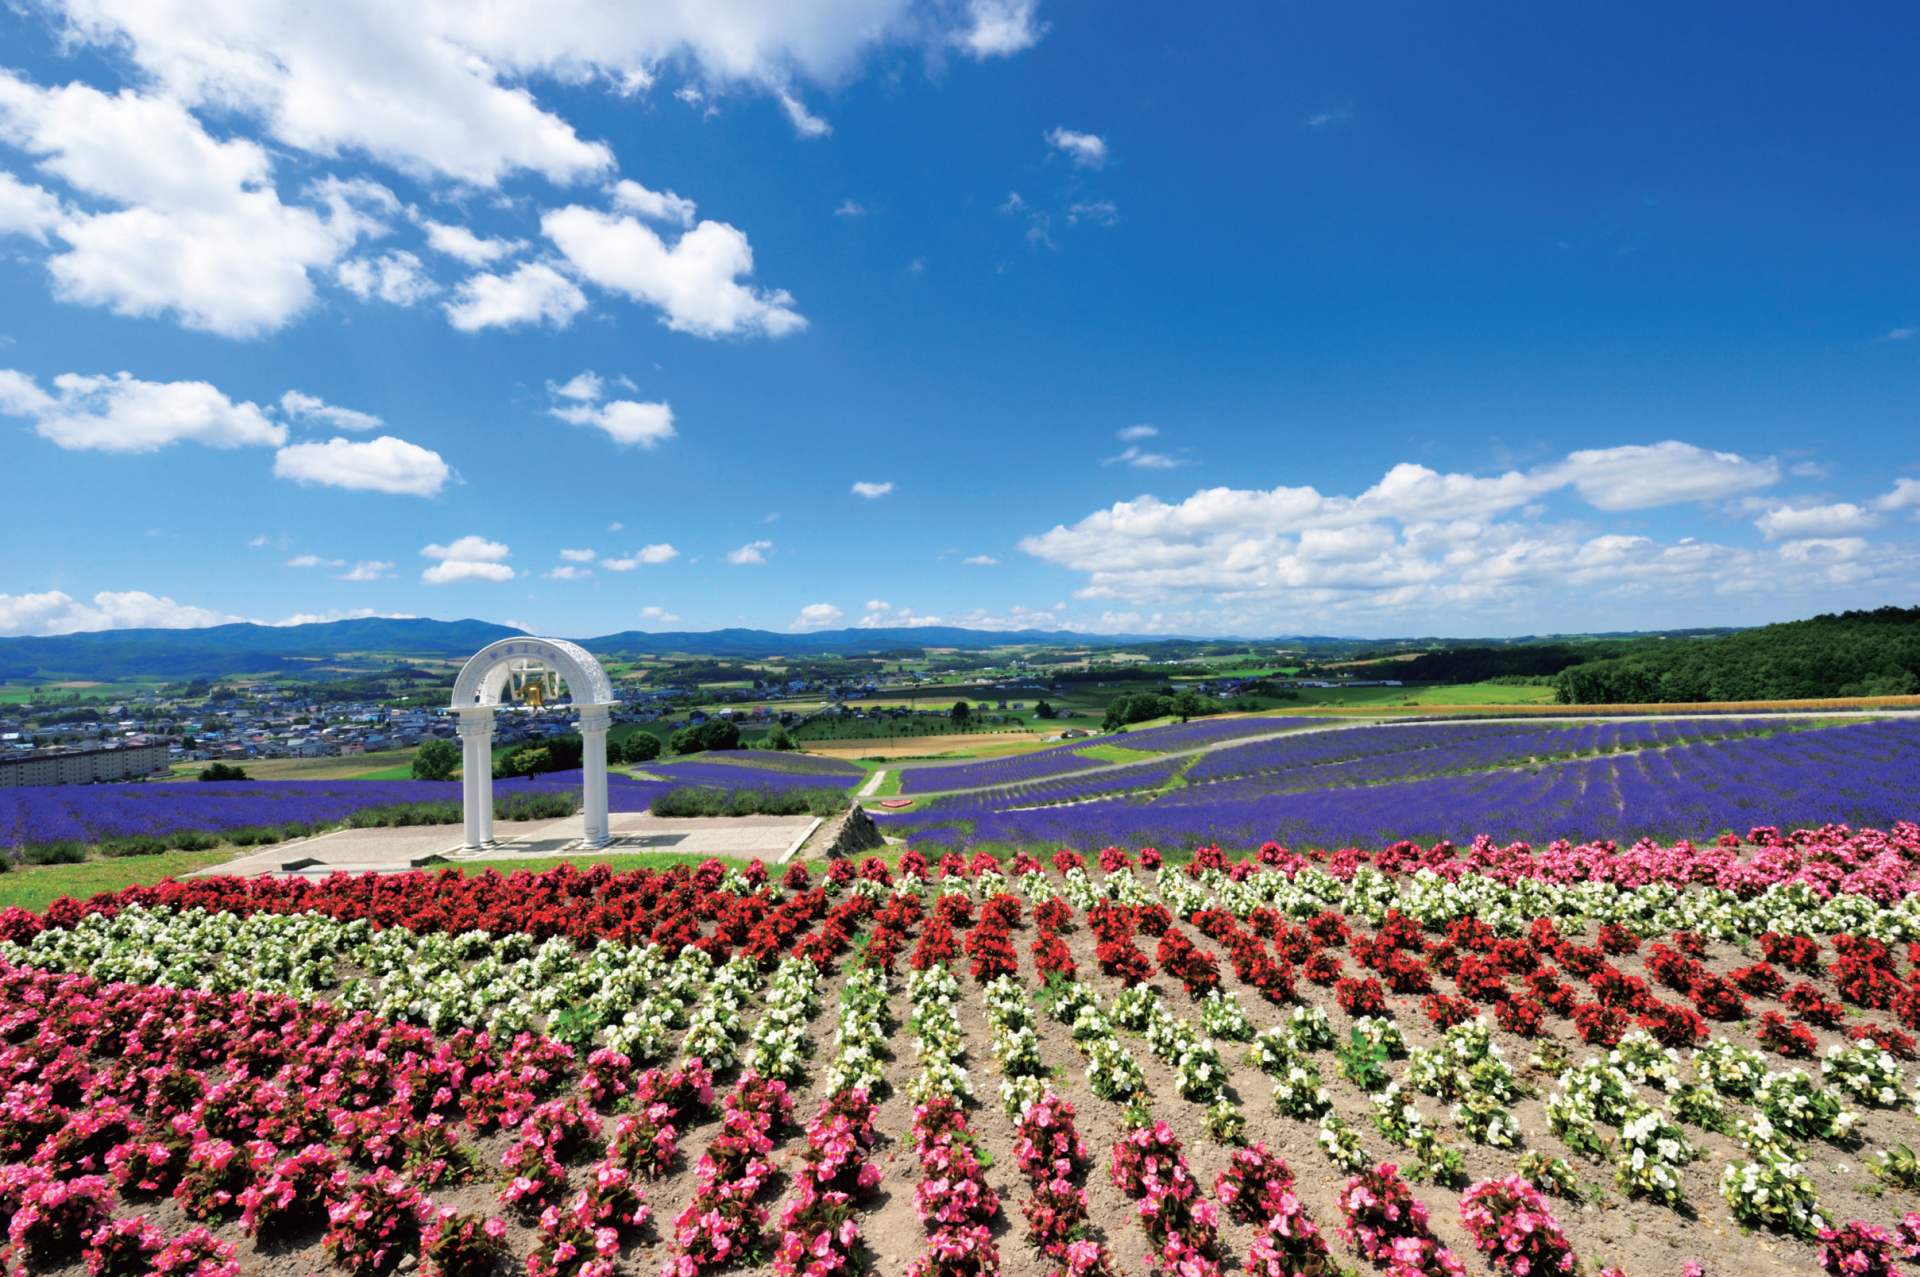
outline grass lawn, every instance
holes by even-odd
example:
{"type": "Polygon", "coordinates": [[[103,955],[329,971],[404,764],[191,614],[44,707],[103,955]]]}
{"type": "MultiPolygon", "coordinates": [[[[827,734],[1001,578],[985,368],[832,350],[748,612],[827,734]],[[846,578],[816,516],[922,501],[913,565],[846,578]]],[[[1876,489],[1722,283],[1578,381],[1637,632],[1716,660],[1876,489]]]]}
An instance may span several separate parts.
{"type": "Polygon", "coordinates": [[[15,906],[39,912],[64,895],[84,899],[101,892],[116,890],[136,884],[150,884],[230,860],[236,853],[234,848],[203,852],[167,852],[154,855],[96,859],[76,864],[37,866],[17,866],[0,876],[0,908],[15,906]]]}
{"type": "MultiPolygon", "coordinates": [[[[398,749],[335,757],[244,760],[239,764],[251,779],[266,780],[409,779],[413,749],[398,749]]],[[[174,765],[171,780],[192,780],[210,763],[196,761],[174,765]]]]}
{"type": "Polygon", "coordinates": [[[1151,751],[1134,749],[1115,744],[1098,744],[1074,752],[1082,756],[1112,763],[1128,763],[1146,761],[1158,758],[1160,755],[1151,751]]]}

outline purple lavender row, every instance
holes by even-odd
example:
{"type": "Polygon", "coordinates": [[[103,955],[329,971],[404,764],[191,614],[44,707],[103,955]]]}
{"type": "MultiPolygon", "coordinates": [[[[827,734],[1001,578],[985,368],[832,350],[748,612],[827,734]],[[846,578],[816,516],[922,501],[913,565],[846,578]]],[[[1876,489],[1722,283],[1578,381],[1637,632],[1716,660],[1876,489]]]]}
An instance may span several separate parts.
{"type": "Polygon", "coordinates": [[[1297,847],[1377,846],[1403,838],[1465,842],[1477,835],[1542,844],[1557,839],[1706,838],[1723,829],[1743,830],[1753,825],[1809,826],[1832,822],[1881,827],[1920,815],[1920,723],[1887,721],[1673,746],[1664,750],[1572,760],[1538,767],[1335,790],[1229,798],[1199,806],[1111,800],[1017,812],[957,809],[882,818],[890,833],[910,833],[915,843],[1181,847],[1210,842],[1245,848],[1270,840],[1297,847]]]}
{"type": "Polygon", "coordinates": [[[1401,775],[1412,776],[1609,749],[1620,749],[1745,734],[1769,725],[1766,719],[1713,719],[1691,720],[1621,720],[1567,725],[1462,723],[1368,725],[1219,749],[1198,761],[1188,779],[1200,782],[1261,773],[1285,773],[1379,758],[1404,757],[1409,761],[1401,775]]]}
{"type": "Polygon", "coordinates": [[[1778,720],[1698,720],[1694,721],[1608,722],[1553,729],[1530,727],[1499,734],[1463,732],[1453,736],[1440,724],[1357,729],[1338,735],[1364,738],[1347,751],[1355,756],[1310,762],[1297,752],[1291,766],[1276,766],[1270,757],[1246,771],[1257,760],[1217,761],[1218,755],[1203,759],[1189,772],[1190,788],[1168,795],[1166,801],[1187,804],[1211,803],[1225,797],[1355,786],[1487,770],[1585,754],[1647,749],[1782,730],[1778,720]],[[1372,750],[1363,752],[1357,746],[1371,744],[1372,750]]]}
{"type": "Polygon", "coordinates": [[[1191,749],[1244,736],[1263,736],[1285,731],[1323,725],[1334,720],[1303,717],[1258,717],[1260,718],[1202,719],[1106,737],[1097,742],[1082,742],[1083,747],[1087,744],[1104,743],[1147,752],[1171,752],[1191,749]]]}
{"type": "MultiPolygon", "coordinates": [[[[365,809],[395,804],[460,803],[460,785],[454,781],[273,781],[14,787],[0,789],[0,847],[18,847],[29,843],[169,835],[191,830],[213,834],[244,828],[337,823],[365,809]]],[[[579,771],[523,780],[496,781],[497,798],[523,792],[556,792],[579,788],[579,771]]],[[[662,787],[615,777],[609,791],[617,810],[641,810],[662,787]]]]}
{"type": "Polygon", "coordinates": [[[923,811],[938,812],[942,818],[974,818],[977,814],[994,812],[1008,807],[1079,801],[1095,797],[1158,788],[1181,769],[1184,759],[1168,758],[1123,766],[1098,772],[1038,780],[935,799],[923,811]]]}
{"type": "Polygon", "coordinates": [[[1068,774],[1106,765],[1103,760],[1083,754],[1089,748],[1107,744],[1145,752],[1172,752],[1198,748],[1217,741],[1281,732],[1326,723],[1325,719],[1295,718],[1247,718],[1239,719],[1208,719],[1075,741],[1016,756],[972,763],[903,768],[900,793],[912,794],[1019,784],[1047,777],[1068,774]]]}

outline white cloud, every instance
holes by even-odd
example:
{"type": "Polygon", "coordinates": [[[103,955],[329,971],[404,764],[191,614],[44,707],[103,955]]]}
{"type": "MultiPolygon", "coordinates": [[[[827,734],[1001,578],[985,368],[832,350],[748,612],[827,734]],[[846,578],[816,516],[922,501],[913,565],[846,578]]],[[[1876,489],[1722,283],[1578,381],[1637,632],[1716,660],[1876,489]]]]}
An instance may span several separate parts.
{"type": "Polygon", "coordinates": [[[894,489],[894,483],[890,481],[879,482],[867,481],[856,481],[851,486],[851,493],[866,499],[876,499],[891,494],[894,489]]]}
{"type": "Polygon", "coordinates": [[[616,400],[598,404],[571,402],[558,405],[549,410],[550,415],[572,424],[591,426],[601,430],[618,443],[633,444],[649,449],[675,437],[674,414],[669,403],[616,400]]]}
{"type": "Polygon", "coordinates": [[[337,559],[325,559],[315,554],[307,553],[293,557],[287,561],[287,566],[296,568],[339,567],[345,567],[344,561],[337,559]]]}
{"type": "Polygon", "coordinates": [[[426,233],[429,246],[435,251],[475,267],[484,266],[513,255],[526,247],[525,240],[481,237],[466,226],[442,223],[428,219],[420,223],[426,233]]]}
{"type": "MultiPolygon", "coordinates": [[[[484,6],[387,4],[379,0],[344,0],[318,7],[291,0],[65,0],[72,37],[122,49],[170,95],[254,116],[279,142],[320,156],[361,153],[405,171],[488,187],[521,170],[564,182],[590,177],[611,167],[612,154],[537,100],[531,86],[544,79],[574,85],[600,82],[621,96],[647,91],[662,64],[682,66],[713,93],[737,87],[781,97],[797,79],[828,86],[844,82],[871,51],[889,43],[956,44],[977,57],[1010,54],[1032,43],[1041,29],[1024,0],[971,0],[964,5],[918,5],[912,0],[822,0],[818,3],[631,4],[616,0],[578,0],[558,10],[533,0],[505,0],[484,6]]],[[[690,83],[675,94],[699,106],[707,95],[690,83]]]]}
{"type": "Polygon", "coordinates": [[[681,619],[679,615],[663,608],[652,604],[641,609],[639,615],[641,620],[656,623],[669,623],[676,622],[681,619]]]}
{"type": "Polygon", "coordinates": [[[1755,525],[1768,541],[1845,536],[1874,526],[1880,521],[1872,512],[1856,504],[1844,502],[1817,506],[1785,506],[1769,510],[1755,520],[1755,525]]]}
{"type": "Polygon", "coordinates": [[[635,181],[622,179],[611,188],[610,194],[615,206],[635,213],[649,220],[675,225],[687,230],[693,226],[697,207],[695,201],[680,196],[672,191],[656,192],[635,181]]]}
{"type": "Polygon", "coordinates": [[[596,552],[590,548],[578,549],[562,548],[559,553],[561,558],[565,561],[573,563],[592,563],[596,557],[596,552]]]}
{"type": "Polygon", "coordinates": [[[625,557],[604,559],[602,565],[610,570],[618,572],[630,571],[642,566],[655,566],[669,562],[678,556],[678,550],[670,544],[660,543],[647,545],[625,557]]]}
{"type": "Polygon", "coordinates": [[[1920,480],[1909,478],[1898,478],[1888,493],[1876,499],[1873,504],[1875,509],[1889,512],[1912,509],[1920,512],[1920,480]]]}
{"type": "Polygon", "coordinates": [[[1081,596],[1145,602],[1208,595],[1266,623],[1299,607],[1337,613],[1341,616],[1429,611],[1450,606],[1469,611],[1523,597],[1526,590],[1580,586],[1678,590],[1762,588],[1767,578],[1760,553],[1684,540],[1664,546],[1644,536],[1594,532],[1581,524],[1555,524],[1533,506],[1554,491],[1569,490],[1596,510],[1611,512],[1725,498],[1778,480],[1774,463],[1670,443],[1578,452],[1531,470],[1495,475],[1444,474],[1403,462],[1357,496],[1326,495],[1306,486],[1261,490],[1206,488],[1173,505],[1150,496],[1124,501],[1020,542],[1022,551],[1086,575],[1081,596]]]}
{"type": "Polygon", "coordinates": [[[449,480],[452,471],[438,453],[392,436],[380,436],[368,441],[351,441],[337,436],[323,443],[303,443],[282,447],[275,455],[274,475],[304,484],[404,495],[435,496],[449,480]]]}
{"type": "Polygon", "coordinates": [[[1079,167],[1098,169],[1103,167],[1108,157],[1108,146],[1103,138],[1094,134],[1055,127],[1046,134],[1046,140],[1056,149],[1067,155],[1079,167]]]}
{"type": "Polygon", "coordinates": [[[608,524],[607,531],[616,533],[624,530],[624,523],[617,520],[608,524]]]}
{"type": "Polygon", "coordinates": [[[1811,537],[1791,541],[1781,546],[1778,551],[1782,559],[1798,562],[1821,562],[1826,563],[1850,561],[1857,558],[1867,550],[1868,543],[1861,537],[1811,537]]]}
{"type": "Polygon", "coordinates": [[[425,272],[422,262],[415,254],[405,251],[393,251],[374,257],[358,257],[342,261],[333,270],[336,281],[361,301],[377,300],[402,307],[409,307],[438,293],[441,287],[425,272]]]}
{"type": "Polygon", "coordinates": [[[799,136],[806,139],[816,139],[831,134],[831,126],[826,120],[811,113],[802,101],[791,91],[783,89],[777,92],[776,99],[799,136]]]}
{"type": "Polygon", "coordinates": [[[420,6],[397,9],[374,0],[348,0],[318,8],[287,0],[73,0],[66,6],[72,35],[107,45],[121,45],[167,93],[191,105],[242,111],[259,119],[278,142],[323,157],[358,151],[411,174],[434,174],[472,185],[490,186],[511,172],[525,169],[565,182],[607,169],[613,161],[604,143],[582,141],[567,122],[541,108],[527,89],[511,82],[519,72],[553,69],[574,58],[550,42],[568,28],[579,39],[581,23],[556,23],[527,5],[496,6],[484,15],[420,6]]]}
{"type": "Polygon", "coordinates": [[[547,382],[548,392],[555,397],[580,402],[597,402],[604,396],[605,380],[590,370],[577,374],[564,383],[547,382]]]}
{"type": "Polygon", "coordinates": [[[462,559],[485,561],[501,561],[510,556],[510,548],[506,545],[475,534],[468,534],[447,545],[431,544],[422,548],[421,556],[443,561],[462,559]]]}
{"type": "Polygon", "coordinates": [[[1048,29],[1048,24],[1037,19],[1037,0],[969,0],[966,6],[967,26],[954,33],[953,42],[976,59],[1009,56],[1031,47],[1038,42],[1048,29]]]}
{"type": "Polygon", "coordinates": [[[376,618],[387,619],[417,619],[413,614],[382,611],[365,607],[343,610],[337,609],[314,613],[295,613],[278,620],[260,622],[273,627],[282,627],[335,622],[343,620],[376,618]]]}
{"type": "Polygon", "coordinates": [[[592,574],[590,570],[573,564],[564,564],[550,569],[545,575],[548,579],[568,581],[585,579],[590,578],[592,574]]]}
{"type": "Polygon", "coordinates": [[[544,214],[541,227],[581,276],[605,289],[658,309],[667,327],[699,336],[747,335],[784,336],[803,330],[807,321],[792,308],[793,298],[783,290],[755,290],[739,281],[754,272],[753,254],[746,235],[729,224],[708,220],[683,233],[670,248],[654,229],[633,217],[617,216],[575,204],[544,214]]]}
{"type": "Polygon", "coordinates": [[[868,211],[863,205],[850,198],[845,198],[834,210],[834,215],[841,217],[862,217],[867,215],[868,211]]]}
{"type": "Polygon", "coordinates": [[[985,554],[976,554],[965,557],[962,561],[963,565],[984,567],[997,565],[999,561],[996,557],[985,554]]]}
{"type": "Polygon", "coordinates": [[[1116,203],[1110,200],[1076,201],[1069,206],[1067,217],[1069,224],[1085,222],[1104,227],[1116,226],[1120,219],[1116,203]]]}
{"type": "Polygon", "coordinates": [[[284,443],[288,432],[250,401],[234,402],[209,383],[199,381],[147,382],[123,372],[110,375],[61,374],[52,379],[56,394],[44,393],[29,375],[11,370],[0,370],[0,413],[32,419],[38,433],[64,449],[146,453],[179,442],[197,442],[211,447],[276,446],[284,443]]]}
{"type": "Polygon", "coordinates": [[[1661,443],[1576,451],[1552,475],[1573,486],[1586,501],[1600,509],[1612,511],[1634,510],[1675,503],[1711,500],[1757,490],[1779,482],[1779,466],[1772,460],[1753,460],[1731,453],[1705,450],[1676,440],[1661,443]]]}
{"type": "Polygon", "coordinates": [[[507,545],[469,534],[446,545],[430,544],[421,549],[422,556],[438,561],[422,572],[422,582],[435,585],[472,581],[502,582],[514,579],[515,571],[503,561],[511,554],[507,545]]]}
{"type": "Polygon", "coordinates": [[[339,576],[340,580],[352,582],[365,582],[384,579],[392,575],[396,566],[393,562],[377,560],[364,560],[356,563],[346,572],[339,576]]]}
{"type": "Polygon", "coordinates": [[[42,187],[21,182],[10,173],[0,170],[0,234],[17,234],[27,236],[43,244],[47,242],[47,232],[55,228],[63,215],[58,199],[42,187]]]}
{"type": "Polygon", "coordinates": [[[1920,333],[1920,328],[1909,326],[1901,326],[1889,330],[1885,335],[1885,340],[1892,341],[1908,341],[1920,333]]]}
{"type": "Polygon", "coordinates": [[[1124,442],[1135,442],[1156,437],[1160,433],[1157,427],[1149,424],[1137,424],[1123,428],[1116,432],[1116,438],[1124,442]]]}
{"type": "Polygon", "coordinates": [[[891,605],[887,601],[878,599],[869,599],[864,606],[866,611],[870,612],[883,611],[889,610],[891,605]]]}
{"type": "Polygon", "coordinates": [[[281,407],[288,416],[296,420],[320,423],[336,429],[359,431],[374,429],[384,424],[380,417],[356,410],[328,404],[321,398],[291,389],[281,396],[281,407]]]}
{"type": "Polygon", "coordinates": [[[815,603],[804,606],[787,628],[796,631],[818,630],[829,627],[840,621],[843,616],[841,609],[829,603],[815,603]]]}
{"type": "Polygon", "coordinates": [[[1186,463],[1168,454],[1146,450],[1137,445],[1129,445],[1118,454],[1104,459],[1102,465],[1122,464],[1136,469],[1165,470],[1177,468],[1186,463]]]}
{"type": "Polygon", "coordinates": [[[248,540],[247,545],[250,548],[263,548],[269,544],[269,538],[264,534],[260,534],[248,540]]]}
{"type": "Polygon", "coordinates": [[[773,548],[773,541],[763,539],[753,541],[728,552],[725,557],[728,563],[736,565],[753,565],[764,564],[766,553],[773,548]]]}
{"type": "Polygon", "coordinates": [[[146,591],[100,592],[92,596],[91,604],[81,603],[60,590],[28,594],[0,594],[0,634],[13,635],[31,634],[50,635],[132,628],[199,628],[236,622],[245,618],[179,603],[167,596],[157,596],[146,591]]]}
{"type": "Polygon", "coordinates": [[[0,138],[35,155],[40,168],[83,194],[119,207],[96,211],[71,210],[50,228],[67,246],[48,260],[57,297],[138,317],[173,313],[183,325],[232,337],[251,337],[283,327],[309,305],[314,293],[309,271],[328,267],[369,224],[352,209],[346,186],[320,187],[330,215],[283,203],[272,181],[272,167],[266,150],[248,139],[215,140],[178,101],[126,91],[110,96],[80,82],[47,90],[0,70],[0,138]]]}
{"type": "Polygon", "coordinates": [[[551,266],[540,262],[523,263],[510,275],[479,273],[461,282],[454,298],[443,307],[452,325],[458,330],[471,332],[489,328],[545,323],[564,329],[587,305],[586,297],[574,283],[551,266]]]}

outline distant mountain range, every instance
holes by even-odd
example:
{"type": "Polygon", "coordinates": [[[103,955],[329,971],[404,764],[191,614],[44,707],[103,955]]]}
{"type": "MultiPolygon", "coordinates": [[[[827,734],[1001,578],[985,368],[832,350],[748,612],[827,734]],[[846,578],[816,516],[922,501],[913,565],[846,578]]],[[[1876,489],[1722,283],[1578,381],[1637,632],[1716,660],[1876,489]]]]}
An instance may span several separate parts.
{"type": "Polygon", "coordinates": [[[424,619],[358,619],[284,626],[237,623],[197,629],[129,629],[50,636],[0,639],[0,680],[31,678],[110,679],[145,675],[172,678],[217,677],[234,674],[281,672],[345,653],[392,653],[398,656],[464,656],[497,639],[521,634],[515,628],[477,620],[443,621],[424,619]]]}
{"type": "MultiPolygon", "coordinates": [[[[289,672],[347,654],[454,658],[467,656],[489,642],[524,633],[516,628],[478,620],[357,619],[286,626],[240,623],[197,629],[130,629],[40,637],[0,638],[0,681],[36,679],[109,679],[144,676],[177,679],[289,672]]],[[[727,658],[838,654],[863,655],[907,648],[936,647],[975,651],[1014,643],[1111,647],[1205,641],[1166,635],[1101,635],[1052,630],[987,631],[945,626],[825,630],[793,633],[741,628],[668,632],[628,631],[575,641],[600,656],[623,657],[675,654],[727,658]]],[[[1332,636],[1293,635],[1242,641],[1303,647],[1350,646],[1362,640],[1332,636]]],[[[1394,640],[1411,648],[1476,643],[1500,646],[1538,641],[1534,639],[1433,639],[1394,640]]],[[[1692,637],[1731,631],[1668,631],[1668,635],[1692,637]]]]}
{"type": "MultiPolygon", "coordinates": [[[[0,638],[0,680],[60,678],[107,679],[143,676],[186,678],[288,672],[346,654],[391,654],[397,657],[465,657],[493,640],[523,634],[519,629],[479,620],[359,619],[285,626],[239,623],[196,629],[126,629],[55,636],[0,638]]],[[[1031,630],[992,632],[946,626],[786,633],[749,629],[649,633],[631,631],[576,641],[600,656],[623,657],[676,653],[731,658],[830,653],[862,654],[906,647],[948,647],[975,650],[1012,643],[1063,643],[1117,645],[1148,640],[1138,636],[1091,636],[1062,631],[1031,630]]]]}

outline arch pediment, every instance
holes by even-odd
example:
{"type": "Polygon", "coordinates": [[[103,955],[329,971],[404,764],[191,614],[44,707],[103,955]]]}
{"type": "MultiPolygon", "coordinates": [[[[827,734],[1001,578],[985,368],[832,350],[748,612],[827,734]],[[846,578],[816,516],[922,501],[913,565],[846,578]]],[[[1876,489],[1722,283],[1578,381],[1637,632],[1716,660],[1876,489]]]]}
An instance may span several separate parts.
{"type": "Polygon", "coordinates": [[[595,657],[577,644],[557,638],[515,637],[492,642],[467,660],[457,677],[451,700],[451,708],[498,707],[515,661],[536,660],[555,670],[562,678],[575,705],[612,704],[615,700],[610,680],[595,657]]]}

